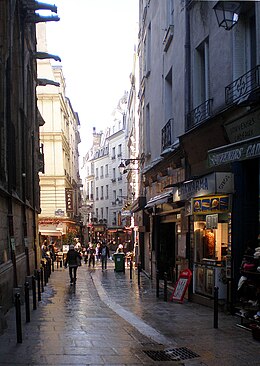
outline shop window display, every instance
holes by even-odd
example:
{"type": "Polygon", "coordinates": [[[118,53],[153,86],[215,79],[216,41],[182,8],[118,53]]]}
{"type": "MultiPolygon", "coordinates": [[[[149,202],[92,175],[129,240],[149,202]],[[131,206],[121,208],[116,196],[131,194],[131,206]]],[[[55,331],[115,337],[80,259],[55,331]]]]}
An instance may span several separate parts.
{"type": "Polygon", "coordinates": [[[202,295],[213,297],[214,295],[214,288],[215,286],[219,287],[219,298],[225,299],[227,295],[226,282],[227,269],[226,267],[228,255],[230,255],[230,246],[229,242],[230,238],[229,232],[230,222],[229,213],[223,214],[195,215],[194,220],[194,252],[195,274],[195,292],[202,295]]]}

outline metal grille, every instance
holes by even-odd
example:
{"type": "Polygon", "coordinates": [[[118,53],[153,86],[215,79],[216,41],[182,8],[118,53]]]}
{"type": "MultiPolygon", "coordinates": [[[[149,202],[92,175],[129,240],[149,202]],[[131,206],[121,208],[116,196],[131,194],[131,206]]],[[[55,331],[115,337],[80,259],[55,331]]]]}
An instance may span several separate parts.
{"type": "Polygon", "coordinates": [[[160,351],[152,351],[146,350],[143,352],[149,356],[149,357],[155,361],[179,361],[187,359],[191,359],[193,358],[200,357],[199,355],[191,351],[185,347],[180,347],[182,348],[177,348],[168,350],[160,351]]]}

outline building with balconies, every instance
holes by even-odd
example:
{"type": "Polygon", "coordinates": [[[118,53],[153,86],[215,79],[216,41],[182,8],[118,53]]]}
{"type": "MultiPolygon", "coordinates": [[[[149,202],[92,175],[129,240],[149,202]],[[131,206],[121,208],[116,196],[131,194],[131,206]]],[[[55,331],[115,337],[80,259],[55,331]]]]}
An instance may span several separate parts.
{"type": "Polygon", "coordinates": [[[253,249],[259,245],[259,158],[259,57],[259,2],[176,1],[170,0],[164,2],[140,0],[139,54],[140,66],[140,150],[144,152],[143,180],[147,199],[145,210],[150,216],[150,224],[145,229],[145,241],[143,267],[154,279],[156,269],[161,275],[167,271],[168,278],[174,282],[182,269],[189,267],[193,274],[193,284],[189,290],[189,296],[196,300],[211,304],[215,287],[219,287],[219,296],[227,304],[235,304],[240,264],[247,244],[253,249]],[[231,18],[220,20],[218,9],[222,16],[230,16],[225,11],[225,5],[232,13],[231,18]]]}
{"type": "MultiPolygon", "coordinates": [[[[40,141],[44,155],[44,172],[40,174],[41,200],[41,212],[39,216],[39,232],[41,241],[46,239],[50,242],[55,241],[61,248],[63,242],[66,242],[66,236],[70,234],[81,239],[82,231],[82,225],[80,213],[81,199],[81,179],[79,173],[79,158],[78,145],[80,141],[79,127],[80,123],[78,115],[73,109],[70,99],[66,95],[66,86],[64,77],[61,66],[53,66],[48,58],[38,60],[38,77],[42,80],[47,80],[45,86],[39,86],[37,90],[37,104],[40,112],[45,122],[40,131],[40,141]]],[[[37,29],[38,51],[47,52],[46,31],[45,24],[38,24],[37,29]]]]}

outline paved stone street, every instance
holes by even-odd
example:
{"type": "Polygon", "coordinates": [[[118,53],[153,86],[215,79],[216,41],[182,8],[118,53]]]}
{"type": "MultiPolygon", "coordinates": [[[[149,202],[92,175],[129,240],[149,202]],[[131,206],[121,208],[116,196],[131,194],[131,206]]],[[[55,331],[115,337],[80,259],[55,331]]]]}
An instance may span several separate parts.
{"type": "Polygon", "coordinates": [[[78,269],[78,279],[75,287],[69,285],[68,269],[55,269],[50,278],[36,310],[31,310],[31,322],[25,323],[25,308],[22,305],[22,343],[16,342],[15,308],[7,314],[8,327],[0,338],[0,366],[9,365],[29,366],[54,365],[159,365],[244,366],[260,366],[260,343],[252,338],[250,332],[236,326],[238,319],[229,315],[219,313],[219,329],[213,329],[213,310],[193,303],[180,304],[163,301],[163,290],[161,290],[159,300],[156,296],[156,290],[146,276],[142,274],[139,287],[136,270],[131,281],[128,268],[125,273],[114,271],[114,265],[111,260],[107,271],[102,272],[99,263],[95,269],[89,269],[84,265],[78,269]],[[182,358],[173,358],[176,354],[182,358]]]}

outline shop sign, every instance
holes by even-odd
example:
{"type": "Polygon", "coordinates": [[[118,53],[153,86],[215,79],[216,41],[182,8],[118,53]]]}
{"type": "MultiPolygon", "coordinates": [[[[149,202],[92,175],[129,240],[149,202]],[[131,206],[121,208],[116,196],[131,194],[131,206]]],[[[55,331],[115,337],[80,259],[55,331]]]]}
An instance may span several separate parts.
{"type": "Polygon", "coordinates": [[[241,142],[223,146],[219,148],[208,151],[208,162],[210,167],[218,166],[234,162],[239,161],[260,157],[260,141],[259,137],[241,142]]]}
{"type": "Polygon", "coordinates": [[[177,281],[174,287],[174,289],[169,301],[173,301],[174,300],[182,303],[186,292],[191,280],[192,276],[192,272],[188,269],[186,269],[181,272],[177,281]]]}
{"type": "Polygon", "coordinates": [[[206,215],[206,229],[217,229],[218,223],[218,214],[214,214],[210,215],[206,215]]]}
{"type": "Polygon", "coordinates": [[[173,201],[186,200],[192,197],[198,197],[207,195],[211,194],[222,193],[229,193],[233,192],[233,174],[228,172],[215,172],[197,179],[196,179],[182,183],[176,192],[178,196],[174,195],[173,201]]]}
{"type": "Polygon", "coordinates": [[[231,143],[232,143],[255,137],[260,135],[260,111],[257,111],[245,116],[245,117],[239,119],[226,124],[225,127],[228,137],[231,143]]]}
{"type": "Polygon", "coordinates": [[[94,226],[93,228],[94,232],[101,232],[105,231],[105,226],[103,226],[99,225],[101,226],[94,226]]]}
{"type": "Polygon", "coordinates": [[[121,216],[124,217],[131,216],[132,214],[130,210],[122,210],[121,212],[121,216]]]}
{"type": "Polygon", "coordinates": [[[230,202],[231,200],[229,195],[220,195],[216,196],[217,195],[213,196],[198,197],[192,199],[192,213],[194,214],[198,214],[217,213],[226,212],[230,211],[230,202]]]}
{"type": "Polygon", "coordinates": [[[60,217],[64,216],[65,213],[64,210],[60,209],[56,209],[58,210],[55,210],[55,216],[62,216],[60,217]]]}
{"type": "Polygon", "coordinates": [[[69,212],[73,212],[73,190],[69,188],[65,188],[66,205],[66,211],[69,212]]]}

